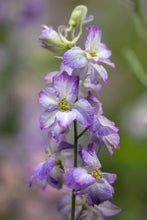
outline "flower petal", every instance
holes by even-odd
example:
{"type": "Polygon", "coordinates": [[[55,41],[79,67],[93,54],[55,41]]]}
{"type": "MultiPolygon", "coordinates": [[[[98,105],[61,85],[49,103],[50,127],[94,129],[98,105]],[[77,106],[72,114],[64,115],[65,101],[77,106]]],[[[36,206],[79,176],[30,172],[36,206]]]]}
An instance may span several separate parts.
{"type": "Polygon", "coordinates": [[[47,162],[43,162],[38,164],[33,170],[33,174],[35,178],[37,178],[41,180],[46,179],[48,175],[50,170],[53,168],[56,158],[56,154],[52,154],[52,155],[48,160],[47,162]]]}
{"type": "Polygon", "coordinates": [[[61,189],[64,181],[64,173],[63,169],[61,169],[59,165],[55,165],[57,166],[54,166],[52,170],[50,172],[47,178],[47,180],[48,184],[49,184],[57,189],[61,189]]]}
{"type": "Polygon", "coordinates": [[[88,150],[86,151],[84,147],[80,145],[80,149],[83,161],[85,163],[90,166],[93,166],[99,168],[101,167],[100,161],[99,161],[94,148],[93,145],[93,143],[90,143],[88,146],[88,150]]]}
{"type": "Polygon", "coordinates": [[[104,202],[100,204],[98,204],[100,205],[96,208],[101,211],[104,216],[112,216],[118,214],[121,210],[122,209],[118,207],[109,201],[106,201],[104,202]]]}
{"type": "Polygon", "coordinates": [[[82,98],[78,100],[74,105],[72,110],[76,116],[76,118],[81,124],[85,125],[89,125],[93,123],[94,111],[94,110],[87,100],[83,98],[82,98]]]}
{"type": "Polygon", "coordinates": [[[52,83],[53,77],[57,76],[60,72],[58,71],[52,71],[54,72],[50,72],[45,75],[44,79],[45,83],[50,84],[48,83],[52,83]]]}
{"type": "Polygon", "coordinates": [[[99,182],[95,182],[95,183],[91,185],[89,189],[90,195],[91,198],[93,203],[97,205],[98,205],[103,202],[110,199],[111,197],[112,199],[112,186],[103,182],[97,183],[99,182]]]}
{"type": "Polygon", "coordinates": [[[54,123],[56,114],[58,111],[59,110],[54,110],[56,111],[49,112],[45,112],[41,115],[40,120],[40,128],[43,129],[47,129],[48,128],[54,123]]]}
{"type": "Polygon", "coordinates": [[[95,179],[92,175],[88,174],[87,170],[81,167],[77,167],[79,168],[75,168],[73,173],[73,177],[76,183],[80,185],[81,189],[83,189],[92,184],[95,180],[95,179]]]}
{"type": "Polygon", "coordinates": [[[87,59],[84,51],[79,47],[72,47],[72,48],[64,53],[63,60],[64,65],[66,65],[74,69],[82,68],[86,66],[88,64],[88,60],[87,59]]]}
{"type": "Polygon", "coordinates": [[[60,95],[60,99],[62,100],[62,99],[66,98],[67,101],[71,102],[75,92],[76,84],[76,80],[77,80],[75,76],[69,76],[67,72],[63,71],[62,74],[57,77],[53,79],[53,84],[54,88],[58,91],[60,95]]]}
{"type": "Polygon", "coordinates": [[[59,98],[59,94],[57,90],[53,88],[49,87],[48,87],[44,88],[44,89],[40,91],[39,96],[39,102],[44,108],[48,108],[49,109],[53,108],[55,109],[58,105],[59,98]]]}
{"type": "Polygon", "coordinates": [[[61,112],[63,111],[57,112],[56,116],[57,122],[60,124],[58,125],[65,129],[66,128],[76,119],[76,115],[74,111],[72,110],[70,111],[65,111],[61,112]]]}
{"type": "Polygon", "coordinates": [[[89,33],[86,40],[85,45],[85,49],[88,51],[96,51],[98,50],[101,39],[101,29],[100,31],[96,25],[95,26],[91,26],[91,24],[88,28],[89,33]]]}

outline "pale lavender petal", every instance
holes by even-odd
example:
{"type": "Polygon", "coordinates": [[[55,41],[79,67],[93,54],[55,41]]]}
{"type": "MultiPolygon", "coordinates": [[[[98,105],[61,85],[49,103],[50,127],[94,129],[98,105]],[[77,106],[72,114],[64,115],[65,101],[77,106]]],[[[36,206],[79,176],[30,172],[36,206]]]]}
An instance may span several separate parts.
{"type": "Polygon", "coordinates": [[[94,109],[92,107],[86,99],[82,99],[82,98],[78,100],[74,105],[72,110],[76,116],[76,118],[81,124],[85,125],[89,125],[93,123],[94,111],[94,109]]]}
{"type": "Polygon", "coordinates": [[[109,145],[108,142],[113,145],[115,149],[120,149],[119,144],[120,138],[118,134],[119,133],[114,133],[112,134],[111,134],[107,136],[105,136],[104,143],[107,145],[109,145]]]}
{"type": "Polygon", "coordinates": [[[39,187],[43,190],[45,190],[45,189],[47,185],[47,180],[46,179],[40,180],[41,179],[36,179],[36,182],[38,186],[39,187]]]}
{"type": "Polygon", "coordinates": [[[73,176],[74,170],[77,168],[71,168],[67,173],[65,178],[65,182],[66,186],[72,189],[77,189],[77,190],[81,189],[80,185],[79,184],[75,182],[75,180],[73,176]]]}
{"type": "Polygon", "coordinates": [[[113,173],[110,173],[102,172],[102,176],[104,176],[109,183],[112,184],[113,184],[117,177],[117,175],[113,173]]]}
{"type": "Polygon", "coordinates": [[[52,108],[56,108],[58,106],[59,98],[59,94],[57,90],[53,88],[49,87],[46,87],[46,88],[40,91],[39,96],[39,103],[45,108],[51,109],[52,108]]]}
{"type": "Polygon", "coordinates": [[[53,79],[53,77],[58,76],[58,74],[61,72],[57,71],[52,71],[54,72],[49,72],[49,73],[45,75],[44,79],[45,83],[50,84],[48,83],[52,83],[53,79]]]}
{"type": "Polygon", "coordinates": [[[87,65],[88,61],[85,55],[85,52],[79,47],[74,47],[64,53],[63,60],[64,65],[66,65],[74,69],[81,68],[85,67],[87,65]]]}
{"type": "Polygon", "coordinates": [[[101,182],[99,183],[95,182],[95,183],[91,185],[89,189],[90,195],[91,198],[93,203],[97,205],[98,205],[103,202],[110,199],[111,197],[112,199],[112,191],[111,186],[108,186],[110,185],[103,183],[105,182],[101,182]]]}
{"type": "Polygon", "coordinates": [[[108,59],[99,59],[99,62],[102,62],[107,64],[113,68],[115,68],[115,64],[108,59]]]}
{"type": "Polygon", "coordinates": [[[88,145],[88,150],[86,151],[84,147],[80,145],[81,157],[82,155],[83,162],[90,166],[93,166],[99,168],[101,167],[100,161],[99,161],[93,146],[93,143],[92,143],[88,145]]]}
{"type": "Polygon", "coordinates": [[[82,24],[84,24],[90,22],[94,19],[94,16],[92,15],[88,15],[90,16],[86,16],[82,22],[82,24]]]}
{"type": "Polygon", "coordinates": [[[102,116],[96,115],[95,114],[94,119],[92,126],[90,126],[89,130],[90,128],[90,130],[93,134],[97,134],[101,136],[106,136],[115,132],[115,129],[114,131],[111,127],[110,128],[108,123],[108,126],[103,126],[103,124],[101,124],[101,121],[103,120],[99,120],[106,117],[102,116]]]}
{"type": "Polygon", "coordinates": [[[110,49],[109,51],[104,43],[100,43],[99,46],[98,50],[97,51],[97,57],[98,61],[101,59],[106,60],[104,59],[108,59],[111,55],[112,53],[110,49]]]}
{"type": "MultiPolygon", "coordinates": [[[[90,91],[88,93],[87,99],[88,101],[92,106],[95,110],[95,114],[101,115],[102,113],[103,115],[102,104],[95,96],[94,97],[90,91]]],[[[100,87],[101,89],[101,86],[99,83],[100,87]]]]}
{"type": "Polygon", "coordinates": [[[48,128],[53,124],[55,120],[56,114],[58,111],[59,110],[56,110],[52,112],[45,112],[41,115],[40,120],[40,128],[43,129],[47,129],[48,128]]]}
{"type": "Polygon", "coordinates": [[[47,180],[48,184],[49,184],[57,189],[61,189],[64,182],[64,173],[63,169],[61,169],[59,165],[55,165],[57,166],[54,166],[52,170],[50,171],[48,177],[47,175],[47,180]]]}
{"type": "Polygon", "coordinates": [[[71,195],[67,193],[65,193],[61,195],[58,202],[57,208],[59,212],[66,215],[71,212],[71,195]]]}
{"type": "Polygon", "coordinates": [[[114,131],[112,133],[118,132],[119,128],[115,126],[115,123],[111,121],[104,116],[100,115],[102,116],[99,116],[99,120],[102,125],[105,126],[109,127],[114,131]]]}
{"type": "Polygon", "coordinates": [[[39,179],[41,180],[46,179],[48,175],[50,170],[53,168],[56,158],[56,154],[52,154],[52,155],[48,160],[47,162],[43,162],[38,164],[33,170],[33,175],[34,177],[39,179]]]}
{"type": "Polygon", "coordinates": [[[58,152],[65,149],[73,149],[74,147],[74,145],[69,143],[65,141],[61,141],[56,150],[56,152],[58,152]]]}
{"type": "Polygon", "coordinates": [[[121,210],[122,209],[113,204],[109,201],[106,201],[104,202],[97,207],[99,211],[100,210],[104,216],[112,216],[118,214],[121,210]]]}
{"type": "Polygon", "coordinates": [[[72,110],[70,111],[63,111],[57,112],[56,116],[57,122],[60,124],[58,125],[65,129],[66,128],[76,119],[76,113],[72,110]]]}
{"type": "Polygon", "coordinates": [[[90,63],[94,68],[96,71],[98,75],[99,77],[100,75],[100,79],[101,77],[106,84],[107,82],[108,76],[107,72],[103,66],[101,65],[90,63]]]}
{"type": "Polygon", "coordinates": [[[72,75],[75,76],[79,76],[80,81],[81,80],[87,75],[88,71],[89,65],[85,65],[83,68],[75,69],[73,70],[72,75]]]}
{"type": "Polygon", "coordinates": [[[88,174],[87,170],[81,167],[77,167],[79,168],[75,168],[73,173],[73,177],[76,183],[80,185],[81,189],[83,189],[92,184],[95,180],[95,179],[92,175],[88,174]]]}
{"type": "Polygon", "coordinates": [[[95,24],[95,26],[91,26],[91,24],[88,28],[89,33],[86,40],[85,44],[85,48],[86,50],[91,52],[96,51],[98,50],[101,39],[101,32],[95,24]]]}
{"type": "Polygon", "coordinates": [[[61,100],[65,98],[67,101],[71,102],[75,92],[76,86],[76,80],[77,80],[75,76],[69,76],[67,72],[63,71],[65,72],[62,72],[62,74],[55,78],[54,77],[53,84],[54,88],[59,92],[60,96],[60,98],[61,100]]]}
{"type": "Polygon", "coordinates": [[[55,119],[54,123],[50,126],[50,129],[49,133],[51,133],[52,137],[56,139],[56,141],[59,141],[60,134],[63,132],[65,133],[66,132],[67,134],[68,130],[67,128],[66,130],[62,127],[60,127],[56,119],[55,119]]]}

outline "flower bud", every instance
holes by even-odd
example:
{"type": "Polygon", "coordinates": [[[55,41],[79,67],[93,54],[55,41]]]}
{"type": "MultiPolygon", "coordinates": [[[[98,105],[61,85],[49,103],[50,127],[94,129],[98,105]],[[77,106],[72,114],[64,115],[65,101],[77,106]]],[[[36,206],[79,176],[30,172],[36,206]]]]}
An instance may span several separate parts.
{"type": "Polygon", "coordinates": [[[40,35],[39,36],[39,40],[41,41],[41,45],[46,48],[48,49],[51,48],[55,48],[61,50],[61,48],[64,48],[64,44],[61,39],[58,33],[54,30],[53,30],[52,26],[49,26],[49,27],[45,25],[42,25],[42,31],[40,35]]]}
{"type": "Polygon", "coordinates": [[[69,25],[73,26],[74,27],[75,27],[81,23],[83,23],[81,22],[85,19],[87,12],[87,7],[83,5],[80,5],[76,7],[75,8],[72,13],[69,21],[69,25]]]}

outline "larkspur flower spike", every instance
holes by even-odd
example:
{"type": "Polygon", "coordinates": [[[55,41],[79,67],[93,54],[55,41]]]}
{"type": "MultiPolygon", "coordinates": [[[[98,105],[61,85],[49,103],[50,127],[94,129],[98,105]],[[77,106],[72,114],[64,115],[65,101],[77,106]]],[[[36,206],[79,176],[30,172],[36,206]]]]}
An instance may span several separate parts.
{"type": "Polygon", "coordinates": [[[76,44],[82,33],[82,26],[87,23],[93,20],[93,15],[87,16],[87,7],[83,5],[79,5],[73,11],[71,15],[67,26],[63,25],[59,26],[56,32],[52,26],[43,25],[41,33],[39,37],[42,46],[53,52],[63,52],[63,61],[61,64],[60,71],[49,72],[43,79],[49,85],[40,91],[39,96],[39,103],[45,110],[40,119],[40,128],[48,131],[48,143],[45,149],[46,159],[42,162],[35,166],[30,182],[30,186],[34,180],[40,188],[44,189],[49,185],[57,189],[61,189],[65,185],[69,188],[68,192],[63,194],[60,199],[58,205],[58,211],[66,216],[70,220],[97,220],[95,219],[104,220],[104,216],[112,216],[119,213],[121,209],[109,201],[113,197],[114,189],[112,185],[116,179],[116,174],[101,171],[101,164],[98,158],[102,145],[106,145],[111,156],[113,153],[112,144],[115,149],[119,149],[119,137],[118,132],[119,128],[115,126],[115,123],[106,118],[103,114],[102,103],[98,100],[99,92],[102,88],[101,79],[107,84],[108,74],[103,64],[107,64],[114,68],[115,64],[110,61],[111,51],[107,49],[106,45],[101,42],[101,32],[96,25],[91,25],[87,28],[88,34],[85,43],[85,50],[76,45],[76,44]],[[88,147],[80,144],[80,137],[87,132],[89,132],[89,142],[88,147]],[[71,136],[73,131],[74,144],[68,142],[67,134],[71,136]],[[75,36],[75,30],[79,33],[75,36]],[[73,192],[69,192],[70,188],[73,192]],[[70,128],[74,126],[73,130],[70,128]]]}

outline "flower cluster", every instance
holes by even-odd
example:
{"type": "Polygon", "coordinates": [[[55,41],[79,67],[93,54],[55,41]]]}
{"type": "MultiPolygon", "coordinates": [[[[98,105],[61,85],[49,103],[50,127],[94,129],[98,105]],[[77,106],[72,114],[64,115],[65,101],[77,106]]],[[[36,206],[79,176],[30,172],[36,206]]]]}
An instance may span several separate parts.
{"type": "Polygon", "coordinates": [[[87,10],[86,6],[80,5],[75,8],[71,15],[69,22],[69,26],[59,26],[57,33],[51,26],[42,25],[42,33],[38,36],[42,46],[53,52],[63,51],[63,61],[59,71],[50,72],[44,77],[44,81],[49,85],[39,92],[39,103],[45,110],[40,119],[40,128],[48,130],[48,143],[45,150],[46,156],[45,160],[39,164],[34,168],[30,183],[35,179],[38,186],[45,189],[48,184],[60,190],[64,184],[69,188],[69,191],[61,196],[58,205],[58,210],[72,220],[76,219],[79,220],[85,219],[89,220],[100,219],[104,219],[104,216],[112,216],[120,212],[120,208],[108,201],[113,197],[114,191],[113,184],[116,178],[116,174],[104,172],[101,171],[101,164],[98,158],[102,145],[106,145],[111,156],[113,153],[113,147],[119,150],[119,140],[118,129],[113,122],[108,119],[103,115],[102,104],[98,99],[102,79],[107,84],[108,74],[103,64],[107,64],[114,68],[116,66],[110,60],[111,52],[101,40],[101,32],[96,25],[87,27],[88,35],[85,42],[85,50],[81,49],[76,43],[81,35],[83,25],[91,21],[93,16],[87,16],[87,10]],[[90,132],[90,140],[88,146],[79,145],[80,137],[87,132],[90,132]],[[74,144],[70,143],[66,134],[73,133],[72,124],[74,127],[74,144]],[[79,34],[75,37],[75,28],[79,34]],[[72,193],[69,193],[70,189],[72,189],[72,193]]]}

